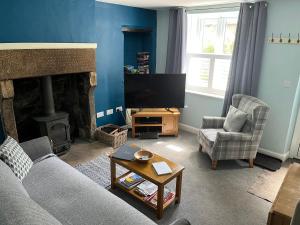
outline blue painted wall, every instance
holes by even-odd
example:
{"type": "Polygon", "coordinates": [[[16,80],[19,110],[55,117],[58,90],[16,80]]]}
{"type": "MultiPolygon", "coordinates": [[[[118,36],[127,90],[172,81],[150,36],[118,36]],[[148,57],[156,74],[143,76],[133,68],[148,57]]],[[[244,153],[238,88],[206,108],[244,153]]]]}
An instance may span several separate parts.
{"type": "MultiPolygon", "coordinates": [[[[156,11],[102,3],[94,0],[32,0],[28,1],[20,0],[10,0],[0,2],[0,43],[13,42],[98,42],[97,57],[97,63],[98,85],[95,91],[95,100],[97,112],[113,108],[114,112],[113,116],[106,116],[97,120],[97,125],[112,123],[123,124],[123,119],[120,113],[115,113],[116,106],[124,106],[123,91],[124,40],[124,37],[120,26],[127,25],[142,27],[152,27],[151,41],[148,45],[152,56],[152,68],[156,63],[155,59],[156,45],[156,11]]],[[[0,131],[0,139],[3,139],[3,132],[0,131]]]]}
{"type": "MultiPolygon", "coordinates": [[[[153,69],[156,63],[155,57],[156,55],[156,11],[117,5],[104,3],[100,2],[96,2],[96,11],[95,15],[96,23],[96,40],[98,44],[97,53],[97,64],[98,86],[95,91],[95,96],[96,112],[105,111],[108,109],[114,109],[114,114],[102,117],[97,119],[97,126],[108,123],[123,124],[124,120],[121,113],[115,113],[115,108],[119,106],[124,106],[124,92],[123,85],[124,79],[123,75],[124,57],[124,35],[120,28],[124,25],[136,27],[149,27],[153,28],[151,46],[149,46],[153,67],[153,69]]],[[[131,53],[131,57],[130,61],[134,61],[131,53]]]]}
{"type": "MultiPolygon", "coordinates": [[[[1,1],[0,6],[0,43],[17,42],[95,42],[95,0],[32,0],[28,1],[20,0],[11,0],[7,1],[1,1]]],[[[0,123],[0,142],[2,142],[4,137],[2,126],[0,123]]]]}
{"type": "Polygon", "coordinates": [[[32,0],[28,1],[20,0],[10,0],[8,1],[1,1],[0,6],[0,42],[95,42],[95,0],[32,0]]]}

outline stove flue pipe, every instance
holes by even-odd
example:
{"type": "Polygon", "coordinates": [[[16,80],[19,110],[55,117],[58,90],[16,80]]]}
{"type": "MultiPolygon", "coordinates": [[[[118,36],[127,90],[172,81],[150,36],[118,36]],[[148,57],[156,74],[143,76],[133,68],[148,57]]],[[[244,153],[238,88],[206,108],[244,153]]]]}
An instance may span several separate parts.
{"type": "Polygon", "coordinates": [[[46,116],[49,116],[55,114],[55,108],[53,96],[52,81],[51,76],[46,76],[41,78],[41,88],[43,104],[44,106],[43,111],[46,116]]]}

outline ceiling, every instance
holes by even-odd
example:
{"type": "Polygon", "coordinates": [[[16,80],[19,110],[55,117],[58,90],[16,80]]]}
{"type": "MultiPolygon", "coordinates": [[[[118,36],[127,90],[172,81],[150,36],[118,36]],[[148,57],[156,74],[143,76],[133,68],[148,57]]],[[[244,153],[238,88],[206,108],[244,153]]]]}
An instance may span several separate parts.
{"type": "Polygon", "coordinates": [[[145,8],[155,9],[169,7],[190,7],[208,5],[222,4],[231,3],[237,3],[242,1],[244,0],[96,0],[98,1],[110,3],[123,5],[136,7],[145,8]]]}

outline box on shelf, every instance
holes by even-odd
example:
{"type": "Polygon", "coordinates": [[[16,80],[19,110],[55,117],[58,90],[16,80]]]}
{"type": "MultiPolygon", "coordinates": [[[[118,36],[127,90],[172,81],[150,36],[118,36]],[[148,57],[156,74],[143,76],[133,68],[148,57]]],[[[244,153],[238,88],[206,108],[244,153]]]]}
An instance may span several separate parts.
{"type": "Polygon", "coordinates": [[[124,144],[127,140],[127,136],[128,130],[127,128],[122,127],[112,124],[106,124],[108,125],[101,126],[96,129],[95,134],[95,139],[101,142],[109,145],[113,147],[113,148],[117,148],[124,144]]]}

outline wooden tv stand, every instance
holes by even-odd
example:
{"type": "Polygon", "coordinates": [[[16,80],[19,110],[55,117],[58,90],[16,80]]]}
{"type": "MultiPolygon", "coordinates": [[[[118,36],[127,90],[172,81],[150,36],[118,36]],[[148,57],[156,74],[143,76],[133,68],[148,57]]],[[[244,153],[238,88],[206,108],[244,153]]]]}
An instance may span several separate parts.
{"type": "Polygon", "coordinates": [[[132,137],[137,137],[135,136],[139,133],[139,129],[145,129],[145,130],[149,129],[149,131],[157,130],[158,134],[163,136],[164,135],[172,135],[177,136],[178,134],[178,125],[180,114],[179,110],[175,108],[171,108],[167,110],[167,109],[160,108],[158,109],[142,109],[132,115],[132,137]]]}

